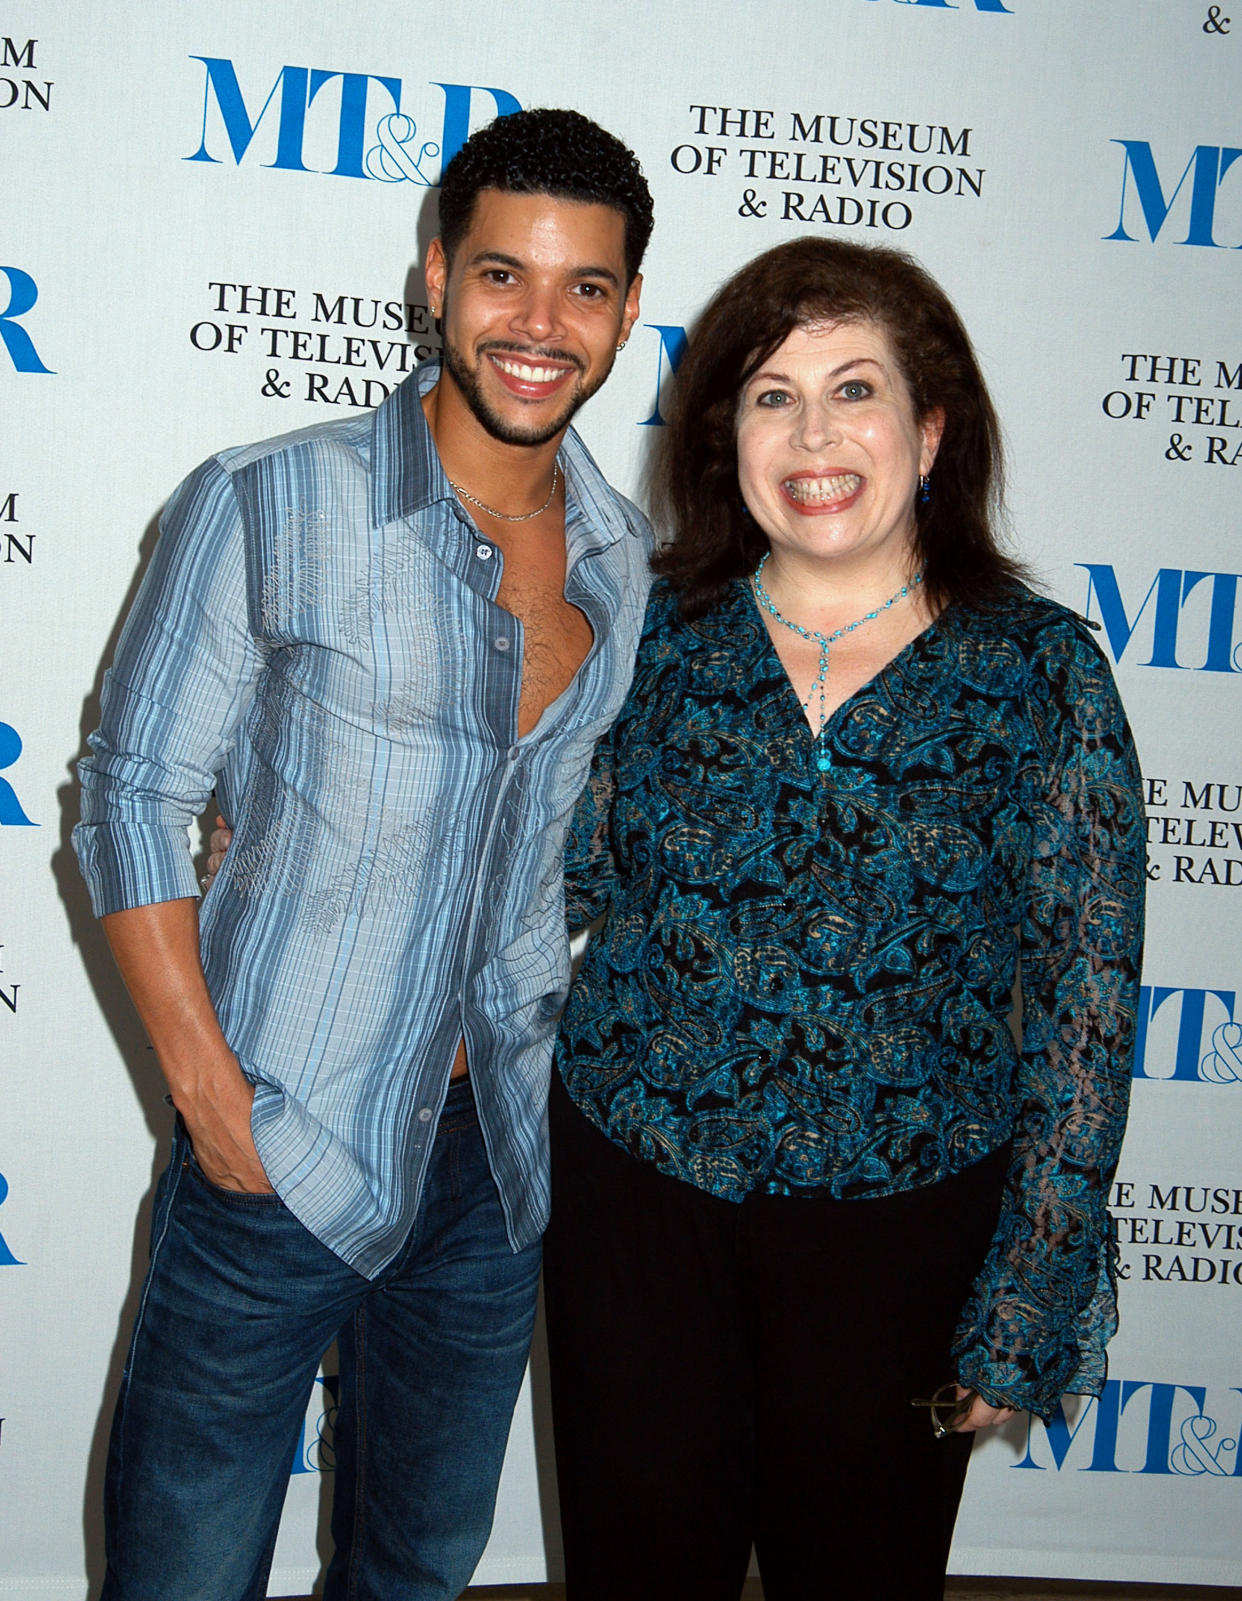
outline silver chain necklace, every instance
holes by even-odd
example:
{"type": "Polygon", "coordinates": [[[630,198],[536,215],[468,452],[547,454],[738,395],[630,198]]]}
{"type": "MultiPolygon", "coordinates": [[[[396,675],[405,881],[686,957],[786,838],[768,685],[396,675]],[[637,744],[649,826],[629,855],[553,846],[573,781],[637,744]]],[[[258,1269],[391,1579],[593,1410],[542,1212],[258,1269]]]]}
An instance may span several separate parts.
{"type": "Polygon", "coordinates": [[[826,635],[819,631],[809,630],[785,617],[776,607],[761,580],[761,573],[770,555],[766,552],[750,581],[756,603],[790,631],[819,646],[818,674],[802,706],[808,713],[817,688],[819,692],[819,720],[814,742],[816,753],[816,766],[821,773],[831,770],[831,755],[822,738],[828,720],[826,684],[831,646],[842,638],[877,618],[907,596],[923,579],[923,569],[919,570],[908,583],[904,584],[878,608],[826,635]]]}
{"type": "Polygon", "coordinates": [[[495,519],[511,523],[519,523],[534,519],[548,510],[555,496],[560,476],[559,463],[554,460],[554,466],[551,487],[547,498],[541,507],[524,514],[512,515],[501,512],[487,505],[450,478],[448,481],[452,489],[463,499],[495,519]]]}

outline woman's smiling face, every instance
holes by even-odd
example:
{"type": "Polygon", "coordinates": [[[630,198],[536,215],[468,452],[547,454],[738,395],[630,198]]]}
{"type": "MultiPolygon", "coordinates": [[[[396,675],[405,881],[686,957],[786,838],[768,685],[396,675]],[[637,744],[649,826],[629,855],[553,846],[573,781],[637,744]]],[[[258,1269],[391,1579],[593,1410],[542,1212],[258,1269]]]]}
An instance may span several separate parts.
{"type": "Polygon", "coordinates": [[[919,476],[931,470],[944,419],[938,411],[920,421],[887,333],[877,322],[857,321],[799,326],[760,367],[741,390],[737,424],[738,478],[744,502],[769,541],[774,561],[844,564],[858,572],[873,564],[885,568],[907,562],[914,547],[914,501],[919,476]]]}

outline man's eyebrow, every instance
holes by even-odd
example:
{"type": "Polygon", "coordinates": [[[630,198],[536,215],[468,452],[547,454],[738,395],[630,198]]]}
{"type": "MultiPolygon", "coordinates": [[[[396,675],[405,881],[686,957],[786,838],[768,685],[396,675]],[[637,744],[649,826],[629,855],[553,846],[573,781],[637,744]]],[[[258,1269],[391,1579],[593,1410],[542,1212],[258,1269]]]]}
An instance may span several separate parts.
{"type": "MultiPolygon", "coordinates": [[[[522,271],[527,264],[519,258],[497,250],[483,250],[470,257],[470,266],[491,265],[501,266],[522,271]]],[[[575,279],[589,278],[603,280],[614,287],[620,288],[620,280],[616,272],[608,266],[586,264],[570,268],[566,276],[575,279]]]]}

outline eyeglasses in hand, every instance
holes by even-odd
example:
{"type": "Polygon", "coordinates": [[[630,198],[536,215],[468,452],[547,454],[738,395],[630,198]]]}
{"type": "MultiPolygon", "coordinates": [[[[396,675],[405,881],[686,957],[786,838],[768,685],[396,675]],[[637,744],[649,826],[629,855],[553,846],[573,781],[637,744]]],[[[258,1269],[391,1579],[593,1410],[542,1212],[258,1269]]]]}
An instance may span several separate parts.
{"type": "Polygon", "coordinates": [[[939,1388],[930,1399],[912,1399],[911,1406],[928,1408],[933,1432],[936,1439],[942,1439],[958,1431],[970,1412],[976,1397],[975,1390],[968,1390],[959,1396],[956,1382],[950,1381],[939,1388]]]}

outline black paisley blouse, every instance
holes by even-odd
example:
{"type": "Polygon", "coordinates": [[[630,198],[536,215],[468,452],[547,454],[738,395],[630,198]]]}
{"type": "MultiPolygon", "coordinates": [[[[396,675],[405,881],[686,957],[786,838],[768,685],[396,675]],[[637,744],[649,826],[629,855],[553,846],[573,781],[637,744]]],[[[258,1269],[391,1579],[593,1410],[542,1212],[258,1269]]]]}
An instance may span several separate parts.
{"type": "Polygon", "coordinates": [[[1123,1130],[1131,1072],[1145,883],[1143,815],[1137,757],[1109,669],[1083,622],[1063,608],[1022,588],[988,612],[953,605],[829,719],[830,770],[817,770],[812,734],[746,585],[739,582],[706,618],[685,622],[665,584],[653,590],[631,693],[597,757],[570,836],[565,873],[571,927],[605,916],[569,997],[558,1042],[558,1066],[578,1107],[610,1140],[669,1175],[734,1202],[752,1191],[864,1199],[935,1183],[1012,1143],[1003,1210],[954,1342],[957,1376],[989,1400],[1048,1414],[1066,1389],[1098,1394],[1116,1314],[1111,1227],[1105,1204],[1123,1130]]]}

